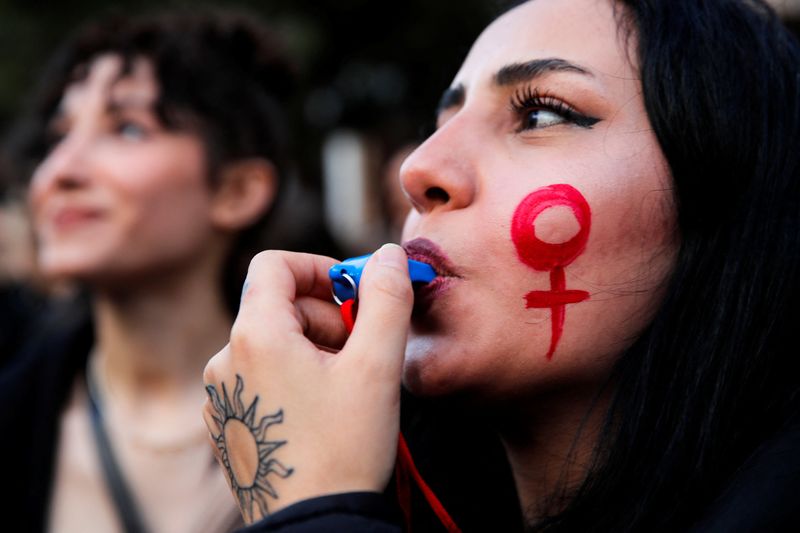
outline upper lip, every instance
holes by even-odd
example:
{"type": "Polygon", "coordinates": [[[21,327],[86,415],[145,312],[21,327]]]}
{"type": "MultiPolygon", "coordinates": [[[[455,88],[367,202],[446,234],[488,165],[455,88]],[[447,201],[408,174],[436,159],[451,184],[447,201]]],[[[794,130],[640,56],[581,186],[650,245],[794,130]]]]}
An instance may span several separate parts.
{"type": "Polygon", "coordinates": [[[417,238],[406,242],[402,245],[410,259],[422,262],[428,264],[433,267],[439,277],[460,277],[456,268],[437,244],[425,238],[417,238]]]}
{"type": "Polygon", "coordinates": [[[68,220],[94,218],[100,215],[101,210],[95,207],[78,205],[66,205],[46,210],[45,217],[53,223],[58,224],[68,220]]]}

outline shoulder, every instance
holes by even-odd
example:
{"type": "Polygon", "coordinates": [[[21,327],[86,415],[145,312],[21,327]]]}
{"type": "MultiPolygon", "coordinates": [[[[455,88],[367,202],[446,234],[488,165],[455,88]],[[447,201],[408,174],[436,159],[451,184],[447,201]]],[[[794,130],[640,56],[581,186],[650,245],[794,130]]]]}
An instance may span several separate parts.
{"type": "Polygon", "coordinates": [[[84,305],[72,301],[47,306],[27,331],[25,341],[17,351],[6,359],[0,370],[0,422],[11,423],[19,431],[28,426],[41,426],[44,419],[54,418],[66,401],[75,376],[81,372],[85,364],[94,336],[88,310],[84,305]]]}
{"type": "Polygon", "coordinates": [[[0,287],[0,332],[0,368],[5,367],[12,357],[20,348],[30,334],[33,326],[44,307],[45,300],[41,294],[20,283],[2,283],[0,287]]]}
{"type": "Polygon", "coordinates": [[[720,496],[708,510],[702,520],[692,531],[698,532],[715,531],[800,531],[800,507],[796,504],[800,491],[800,416],[796,416],[779,433],[761,445],[739,470],[720,496]]]}
{"type": "Polygon", "coordinates": [[[39,531],[43,529],[52,478],[60,415],[66,404],[75,379],[83,369],[93,338],[92,328],[88,313],[77,307],[58,307],[45,310],[30,330],[21,349],[5,361],[0,372],[0,424],[11,433],[0,442],[0,456],[15,458],[4,465],[6,478],[18,480],[15,486],[5,500],[6,508],[16,510],[9,519],[8,530],[21,531],[39,531]]]}

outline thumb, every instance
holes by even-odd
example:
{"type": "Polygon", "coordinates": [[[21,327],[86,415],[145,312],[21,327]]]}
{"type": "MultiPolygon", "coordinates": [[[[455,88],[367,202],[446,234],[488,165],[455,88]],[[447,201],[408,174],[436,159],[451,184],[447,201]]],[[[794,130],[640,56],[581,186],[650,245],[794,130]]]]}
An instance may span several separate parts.
{"type": "Polygon", "coordinates": [[[359,288],[359,306],[357,318],[353,332],[346,345],[347,351],[353,353],[356,358],[375,358],[383,363],[387,363],[394,370],[399,370],[403,360],[413,302],[413,293],[408,271],[407,257],[405,251],[397,244],[384,244],[370,259],[364,269],[359,288]]]}

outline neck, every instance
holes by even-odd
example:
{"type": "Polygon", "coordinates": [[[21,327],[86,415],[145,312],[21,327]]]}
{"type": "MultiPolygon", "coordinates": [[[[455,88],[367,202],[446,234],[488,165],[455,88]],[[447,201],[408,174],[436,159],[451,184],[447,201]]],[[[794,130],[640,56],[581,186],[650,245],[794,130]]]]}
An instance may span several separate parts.
{"type": "Polygon", "coordinates": [[[102,378],[118,398],[136,402],[143,398],[153,402],[181,395],[190,390],[202,392],[202,373],[208,359],[225,345],[229,337],[231,319],[225,307],[221,291],[214,289],[216,277],[196,271],[173,276],[163,276],[157,281],[132,283],[124,289],[107,289],[97,291],[94,303],[94,312],[97,330],[96,356],[102,371],[102,378]]]}
{"type": "Polygon", "coordinates": [[[526,521],[533,524],[545,516],[562,510],[574,489],[578,488],[588,473],[599,433],[603,423],[608,403],[607,395],[598,397],[596,393],[571,395],[565,398],[538,398],[533,402],[537,407],[535,411],[518,411],[510,415],[505,414],[499,431],[512,469],[519,498],[526,521]]]}

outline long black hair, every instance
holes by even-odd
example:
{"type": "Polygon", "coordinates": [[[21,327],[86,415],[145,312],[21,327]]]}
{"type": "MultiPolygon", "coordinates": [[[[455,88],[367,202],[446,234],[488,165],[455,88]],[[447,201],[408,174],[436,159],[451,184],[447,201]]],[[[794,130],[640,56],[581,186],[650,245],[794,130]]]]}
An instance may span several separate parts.
{"type": "Polygon", "coordinates": [[[192,131],[204,141],[209,184],[212,188],[218,181],[221,170],[226,164],[249,158],[265,158],[278,170],[278,193],[271,209],[238,236],[223,272],[222,286],[229,309],[235,313],[247,265],[254,253],[275,243],[270,241],[269,227],[273,222],[271,215],[282,198],[289,175],[288,170],[290,138],[286,109],[290,106],[296,85],[294,71],[281,44],[262,21],[250,12],[218,8],[159,10],[134,17],[111,13],[78,29],[59,49],[45,68],[29,104],[30,109],[13,129],[8,145],[22,175],[28,176],[47,154],[50,144],[47,129],[67,86],[86,74],[88,65],[100,55],[112,53],[123,58],[123,76],[138,57],[152,62],[160,93],[154,111],[166,129],[192,131]]]}
{"type": "Polygon", "coordinates": [[[683,531],[698,521],[749,456],[797,415],[800,363],[794,341],[800,321],[798,310],[800,271],[800,47],[769,7],[759,0],[616,0],[621,38],[635,39],[644,101],[650,122],[670,168],[678,210],[680,249],[665,300],[650,326],[617,363],[612,380],[615,391],[589,476],[561,512],[540,522],[534,529],[549,531],[683,531]]]}

